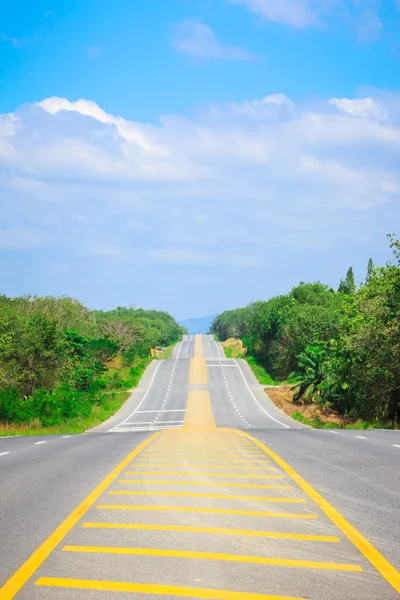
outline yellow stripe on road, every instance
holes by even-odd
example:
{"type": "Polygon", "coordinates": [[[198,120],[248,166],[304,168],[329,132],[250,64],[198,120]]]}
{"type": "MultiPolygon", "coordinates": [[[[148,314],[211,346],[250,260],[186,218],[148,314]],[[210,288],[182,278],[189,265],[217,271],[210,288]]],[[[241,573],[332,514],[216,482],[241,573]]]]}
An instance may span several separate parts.
{"type": "Polygon", "coordinates": [[[293,489],[293,486],[277,485],[272,485],[232,483],[226,483],[203,481],[181,481],[159,480],[153,480],[149,479],[145,480],[135,479],[129,479],[127,480],[118,480],[118,483],[123,484],[163,485],[204,485],[208,486],[231,487],[251,488],[276,489],[293,489]]]}
{"type": "Polygon", "coordinates": [[[102,504],[95,507],[100,510],[123,510],[154,511],[175,511],[224,514],[271,517],[305,519],[318,519],[317,515],[311,515],[299,513],[286,513],[276,512],[254,511],[239,510],[231,509],[220,509],[197,507],[189,507],[146,505],[142,506],[122,505],[106,505],[102,504]]]}
{"type": "MultiPolygon", "coordinates": [[[[209,393],[205,390],[193,390],[188,393],[188,400],[183,428],[185,429],[202,430],[212,430],[216,428],[211,409],[209,393]]],[[[182,456],[182,450],[180,450],[179,455],[182,456]]],[[[172,455],[169,451],[167,455],[172,455]]]]}
{"type": "Polygon", "coordinates": [[[280,566],[315,569],[344,571],[351,572],[363,572],[362,567],[358,565],[304,560],[273,558],[258,556],[241,555],[217,553],[192,551],[172,550],[138,548],[116,547],[90,546],[65,546],[61,549],[65,552],[94,553],[114,555],[126,555],[193,559],[222,561],[273,566],[280,566]]]}
{"type": "MultiPolygon", "coordinates": [[[[218,469],[224,468],[225,469],[242,469],[256,471],[275,471],[279,470],[275,467],[267,466],[269,467],[264,467],[248,465],[234,465],[232,466],[223,464],[225,465],[205,465],[207,468],[207,470],[218,469]]],[[[156,465],[142,465],[135,462],[131,465],[130,469],[135,467],[138,469],[142,468],[143,469],[151,467],[156,465]]],[[[190,467],[192,465],[186,465],[190,467]]],[[[163,466],[165,465],[160,465],[163,466]]],[[[197,468],[196,471],[197,473],[197,468]]]]}
{"type": "MultiPolygon", "coordinates": [[[[213,463],[223,463],[219,465],[212,465],[212,468],[218,469],[234,463],[247,463],[245,464],[239,465],[239,468],[247,468],[249,464],[256,463],[270,463],[270,460],[254,460],[250,459],[240,460],[229,460],[225,461],[221,458],[211,459],[207,459],[201,460],[192,460],[189,465],[189,466],[193,465],[213,463]]],[[[132,464],[142,467],[174,467],[177,465],[185,464],[185,467],[188,463],[183,462],[182,460],[171,463],[172,462],[164,461],[166,462],[160,461],[155,463],[151,458],[141,458],[143,459],[138,459],[132,464]]]]}
{"type": "Polygon", "coordinates": [[[206,364],[204,358],[192,358],[190,361],[190,365],[189,384],[194,385],[204,385],[208,383],[206,364]]]}
{"type": "Polygon", "coordinates": [[[208,494],[192,492],[180,492],[174,491],[170,492],[158,491],[142,491],[120,490],[113,490],[108,492],[109,495],[122,495],[145,496],[162,496],[185,497],[193,497],[206,498],[220,500],[246,500],[286,503],[306,503],[306,500],[297,498],[268,497],[262,496],[236,495],[222,494],[208,494]]]}
{"type": "Polygon", "coordinates": [[[200,359],[198,358],[204,359],[203,345],[202,341],[202,337],[200,334],[196,334],[195,338],[194,353],[194,358],[200,359]]]}
{"type": "Polygon", "coordinates": [[[221,590],[198,588],[193,588],[152,584],[142,584],[104,581],[41,577],[35,584],[39,586],[80,589],[110,592],[123,592],[141,594],[149,594],[165,596],[173,596],[191,598],[197,598],[213,600],[300,600],[302,599],[243,592],[236,592],[221,590]]]}
{"type": "Polygon", "coordinates": [[[0,590],[0,600],[11,600],[20,590],[46,559],[50,554],[69,532],[90,507],[97,501],[100,496],[115,480],[141,450],[161,433],[157,432],[140,445],[111,472],[62,523],[39,547],[30,557],[14,574],[4,585],[0,590]]]}
{"type": "Polygon", "coordinates": [[[83,528],[102,529],[124,529],[154,531],[172,531],[199,533],[207,533],[227,535],[241,535],[251,537],[256,537],[278,539],[287,539],[303,541],[313,541],[331,543],[340,543],[340,539],[335,536],[314,535],[293,533],[273,532],[234,529],[211,527],[184,526],[182,525],[165,525],[106,523],[87,522],[82,525],[83,528]]]}
{"type": "Polygon", "coordinates": [[[257,478],[280,479],[284,479],[284,476],[280,475],[264,475],[248,473],[248,474],[217,473],[205,471],[199,471],[194,471],[126,471],[124,475],[180,475],[195,476],[204,474],[210,477],[242,478],[250,478],[252,479],[257,478]]]}
{"type": "Polygon", "coordinates": [[[275,453],[255,438],[244,432],[237,430],[238,435],[245,436],[251,440],[279,465],[316,504],[358,549],[396,591],[400,593],[400,574],[368,540],[354,527],[335,509],[310,485],[291,467],[275,453]]]}

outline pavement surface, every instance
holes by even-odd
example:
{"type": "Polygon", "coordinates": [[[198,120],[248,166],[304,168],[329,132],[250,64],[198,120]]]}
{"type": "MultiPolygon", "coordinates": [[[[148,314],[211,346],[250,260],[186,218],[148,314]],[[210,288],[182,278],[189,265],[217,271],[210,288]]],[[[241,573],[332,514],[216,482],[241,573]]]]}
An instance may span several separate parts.
{"type": "Polygon", "coordinates": [[[400,596],[400,431],[313,430],[287,417],[272,403],[244,361],[225,358],[222,347],[210,336],[188,336],[176,347],[171,360],[153,362],[123,408],[107,422],[83,435],[0,438],[0,599],[69,600],[118,598],[122,593],[133,598],[209,598],[231,600],[269,600],[303,598],[334,600],[388,600],[400,596]]]}

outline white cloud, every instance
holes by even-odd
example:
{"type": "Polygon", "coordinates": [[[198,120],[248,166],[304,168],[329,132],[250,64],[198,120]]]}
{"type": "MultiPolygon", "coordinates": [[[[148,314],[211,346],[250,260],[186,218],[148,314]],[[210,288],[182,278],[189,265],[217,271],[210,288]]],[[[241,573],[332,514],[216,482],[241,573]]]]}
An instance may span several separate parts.
{"type": "Polygon", "coordinates": [[[20,48],[24,46],[27,40],[26,38],[20,38],[8,36],[8,35],[4,33],[0,33],[0,39],[11,44],[13,48],[20,48]]]}
{"type": "Polygon", "coordinates": [[[178,52],[202,59],[210,59],[240,61],[246,61],[255,59],[254,55],[238,47],[221,42],[217,37],[214,31],[206,25],[198,21],[189,20],[178,24],[173,28],[171,39],[171,43],[174,49],[178,52]]]}
{"type": "Polygon", "coordinates": [[[376,119],[380,121],[385,121],[387,118],[387,111],[384,109],[371,98],[353,99],[341,98],[343,99],[333,98],[329,100],[330,104],[334,105],[341,111],[352,115],[352,116],[369,119],[376,119]]]}
{"type": "Polygon", "coordinates": [[[400,96],[375,92],[362,99],[325,99],[297,105],[281,93],[239,103],[221,103],[196,112],[194,116],[167,115],[154,125],[131,121],[104,112],[98,105],[85,99],[74,102],[61,98],[49,98],[37,105],[25,105],[11,116],[1,115],[0,143],[6,141],[9,149],[0,162],[1,229],[0,246],[9,250],[32,249],[29,256],[40,250],[47,256],[44,271],[48,274],[52,259],[55,265],[70,264],[75,257],[74,270],[82,268],[81,282],[92,276],[102,279],[102,264],[113,264],[111,278],[121,269],[121,281],[137,276],[161,279],[177,265],[234,267],[238,269],[261,269],[279,256],[298,256],[311,249],[347,247],[354,242],[355,221],[366,240],[382,239],[399,217],[400,181],[398,158],[400,151],[400,96]]]}
{"type": "Polygon", "coordinates": [[[202,265],[205,266],[216,266],[221,265],[233,267],[248,268],[255,268],[263,265],[263,261],[258,257],[236,254],[223,254],[199,252],[182,248],[177,249],[152,250],[148,252],[149,257],[158,262],[177,264],[202,265]]]}
{"type": "Polygon", "coordinates": [[[228,0],[233,4],[243,4],[251,11],[266,19],[279,23],[284,23],[292,26],[301,28],[318,24],[318,15],[309,7],[309,3],[305,0],[228,0]]]}
{"type": "Polygon", "coordinates": [[[15,222],[17,223],[11,223],[8,227],[0,228],[0,248],[4,249],[21,250],[27,250],[40,245],[43,243],[44,237],[42,233],[36,229],[26,227],[21,223],[15,222]]]}
{"type": "Polygon", "coordinates": [[[302,29],[312,26],[324,27],[337,25],[349,27],[361,42],[372,42],[380,37],[382,30],[382,23],[379,17],[380,0],[227,0],[232,4],[243,5],[250,11],[265,20],[283,24],[296,28],[302,29]]]}

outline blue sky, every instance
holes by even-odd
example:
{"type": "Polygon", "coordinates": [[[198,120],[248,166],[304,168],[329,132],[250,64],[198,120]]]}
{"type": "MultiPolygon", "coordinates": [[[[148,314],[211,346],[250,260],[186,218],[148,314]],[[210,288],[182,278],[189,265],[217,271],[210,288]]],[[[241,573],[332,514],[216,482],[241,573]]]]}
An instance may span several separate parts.
{"type": "Polygon", "coordinates": [[[167,309],[180,319],[214,313],[287,291],[301,280],[321,280],[335,287],[351,263],[361,280],[369,257],[382,264],[390,257],[385,234],[394,231],[399,219],[400,181],[400,2],[396,0],[227,0],[89,1],[19,0],[0,7],[0,192],[1,196],[0,238],[2,292],[11,295],[26,293],[72,295],[94,308],[131,304],[167,309]]]}

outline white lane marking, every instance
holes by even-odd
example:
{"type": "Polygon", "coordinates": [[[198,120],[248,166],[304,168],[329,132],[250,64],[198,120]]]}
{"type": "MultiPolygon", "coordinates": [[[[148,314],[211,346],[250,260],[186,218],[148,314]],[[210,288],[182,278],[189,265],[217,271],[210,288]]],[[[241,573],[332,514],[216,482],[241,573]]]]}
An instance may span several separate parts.
{"type": "Polygon", "coordinates": [[[261,410],[271,419],[286,428],[290,428],[291,427],[283,423],[276,419],[271,415],[263,408],[255,397],[250,388],[239,365],[236,360],[237,359],[233,359],[237,365],[239,369],[239,371],[243,379],[250,394],[261,410]]]}
{"type": "Polygon", "coordinates": [[[48,442],[46,441],[38,441],[40,442],[35,442],[35,445],[38,445],[43,444],[48,442]]]}
{"type": "MultiPolygon", "coordinates": [[[[329,431],[329,433],[337,434],[339,432],[335,431],[329,431]]],[[[318,431],[320,431],[319,429],[318,431]]]]}
{"type": "Polygon", "coordinates": [[[182,342],[180,342],[179,345],[179,347],[177,355],[175,360],[178,360],[179,358],[182,346],[182,342]]]}
{"type": "Polygon", "coordinates": [[[362,436],[354,436],[355,438],[362,439],[368,439],[366,437],[362,436]]]}
{"type": "Polygon", "coordinates": [[[69,438],[72,436],[70,435],[61,436],[63,437],[63,439],[69,438]]]}
{"type": "Polygon", "coordinates": [[[237,365],[219,365],[215,364],[215,365],[206,364],[207,368],[209,367],[230,368],[237,368],[237,365]]]}
{"type": "Polygon", "coordinates": [[[7,455],[11,453],[10,451],[6,451],[8,452],[4,452],[0,453],[0,457],[1,456],[7,455]]]}
{"type": "Polygon", "coordinates": [[[134,411],[123,421],[110,430],[111,431],[115,430],[114,429],[123,425],[133,416],[143,403],[144,402],[152,387],[152,385],[159,369],[163,361],[162,359],[157,366],[157,367],[151,381],[148,389],[143,397],[141,401],[134,411]]]}
{"type": "Polygon", "coordinates": [[[186,409],[167,409],[163,410],[155,410],[141,411],[137,411],[137,415],[139,413],[145,414],[143,413],[160,413],[179,412],[186,412],[186,409]]]}
{"type": "Polygon", "coordinates": [[[398,448],[400,448],[400,445],[394,444],[391,446],[398,448]]]}
{"type": "Polygon", "coordinates": [[[126,422],[125,425],[149,425],[153,424],[153,421],[146,421],[148,422],[142,421],[143,422],[137,421],[139,422],[126,422]]]}
{"type": "Polygon", "coordinates": [[[3,439],[7,439],[17,437],[22,437],[22,434],[18,434],[16,435],[0,436],[0,440],[3,439]]]}
{"type": "Polygon", "coordinates": [[[158,422],[154,424],[156,425],[162,424],[175,423],[182,423],[185,421],[183,420],[167,420],[163,421],[156,421],[158,422]]]}

